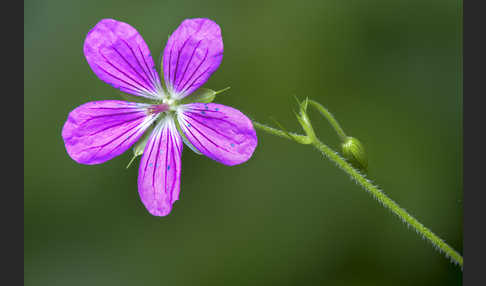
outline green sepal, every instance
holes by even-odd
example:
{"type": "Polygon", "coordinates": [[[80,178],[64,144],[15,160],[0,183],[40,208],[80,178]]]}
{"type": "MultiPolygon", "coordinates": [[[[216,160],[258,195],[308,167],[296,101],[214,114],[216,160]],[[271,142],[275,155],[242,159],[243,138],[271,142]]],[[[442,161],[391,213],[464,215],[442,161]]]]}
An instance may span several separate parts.
{"type": "Polygon", "coordinates": [[[316,139],[316,136],[309,118],[307,114],[308,98],[305,99],[305,100],[299,103],[300,110],[299,113],[294,112],[300,124],[304,130],[307,136],[311,141],[311,142],[316,139]]]}
{"type": "Polygon", "coordinates": [[[137,96],[122,92],[120,92],[121,99],[125,101],[141,103],[150,104],[156,104],[159,103],[155,100],[153,100],[139,96],[137,96]]]}
{"type": "Polygon", "coordinates": [[[180,104],[199,103],[209,103],[213,102],[217,94],[219,94],[229,89],[231,87],[227,87],[223,89],[218,91],[215,91],[211,89],[205,88],[200,88],[195,91],[191,94],[187,96],[180,101],[180,104]]]}
{"type": "MultiPolygon", "coordinates": [[[[164,79],[165,79],[164,75],[163,64],[163,49],[161,53],[160,53],[158,62],[160,63],[159,75],[161,86],[165,93],[168,94],[168,89],[164,79]]],[[[168,35],[168,38],[170,38],[170,35],[168,35]]]]}
{"type": "Polygon", "coordinates": [[[214,100],[217,93],[213,90],[205,88],[200,88],[198,89],[188,96],[187,96],[180,101],[180,104],[196,103],[209,103],[213,101],[214,100]]]}
{"type": "Polygon", "coordinates": [[[357,139],[352,137],[347,137],[345,141],[341,146],[343,155],[348,161],[352,165],[356,168],[365,172],[367,172],[368,162],[367,155],[365,151],[364,147],[361,142],[357,139]]]}
{"type": "Polygon", "coordinates": [[[147,129],[144,134],[133,147],[133,156],[126,168],[128,169],[135,159],[137,157],[143,154],[144,150],[150,136],[151,135],[154,128],[153,125],[147,129]]]}
{"type": "Polygon", "coordinates": [[[176,118],[175,123],[176,127],[183,141],[186,145],[187,146],[194,152],[199,155],[202,155],[202,153],[197,150],[189,141],[186,137],[179,124],[179,122],[176,118]]]}

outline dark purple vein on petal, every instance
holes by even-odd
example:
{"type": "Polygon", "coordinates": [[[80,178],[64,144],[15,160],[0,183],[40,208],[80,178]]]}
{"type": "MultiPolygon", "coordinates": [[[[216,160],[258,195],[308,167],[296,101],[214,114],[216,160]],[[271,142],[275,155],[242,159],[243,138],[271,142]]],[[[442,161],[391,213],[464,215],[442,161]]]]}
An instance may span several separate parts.
{"type": "Polygon", "coordinates": [[[186,92],[189,89],[194,85],[197,81],[202,76],[207,73],[207,72],[211,67],[212,66],[208,66],[198,77],[194,79],[190,85],[185,88],[183,92],[180,93],[182,93],[186,92]]]}
{"type": "Polygon", "coordinates": [[[202,122],[201,122],[188,114],[185,115],[190,118],[199,124],[207,128],[212,130],[216,133],[220,135],[229,140],[234,141],[232,138],[225,134],[224,134],[210,126],[202,122]]]}
{"type": "Polygon", "coordinates": [[[126,112],[119,113],[115,113],[99,115],[94,116],[83,122],[88,122],[94,119],[96,119],[106,117],[118,116],[123,115],[127,115],[137,113],[143,112],[139,110],[136,111],[126,112]]]}
{"type": "MultiPolygon", "coordinates": [[[[182,48],[180,49],[179,50],[179,54],[184,47],[187,41],[193,37],[193,36],[198,34],[201,30],[204,24],[205,23],[201,23],[195,32],[188,36],[188,37],[184,43],[182,48]]],[[[208,52],[208,48],[206,51],[206,57],[208,52]]],[[[177,67],[176,69],[176,76],[177,74],[177,67]]],[[[179,80],[182,81],[183,77],[179,80]]],[[[177,84],[178,87],[180,85],[180,81],[178,86],[177,84]]],[[[192,61],[192,57],[191,55],[191,59],[192,61]]],[[[195,69],[197,70],[199,67],[195,69]]],[[[204,58],[203,62],[205,60],[204,58]]],[[[176,84],[175,81],[174,84],[176,84]]],[[[175,85],[174,88],[176,88],[175,85]]],[[[201,39],[200,42],[202,41],[201,39]]],[[[190,63],[189,61],[188,64],[190,63]]],[[[187,65],[186,68],[187,70],[187,65]]],[[[198,44],[199,46],[199,43],[198,44]]],[[[192,78],[192,75],[191,76],[192,78]]]]}
{"type": "Polygon", "coordinates": [[[157,152],[154,163],[153,167],[152,178],[152,187],[155,193],[156,193],[155,181],[156,171],[158,164],[159,157],[160,151],[160,147],[162,139],[164,135],[164,129],[162,129],[160,138],[158,138],[158,143],[157,152]]]}
{"type": "Polygon", "coordinates": [[[193,114],[199,117],[212,120],[217,120],[222,121],[232,126],[236,129],[239,129],[237,125],[236,125],[230,121],[228,121],[225,119],[229,117],[225,116],[222,118],[212,117],[204,116],[200,114],[195,112],[191,112],[189,110],[185,112],[188,113],[189,111],[192,115],[193,114]]]}
{"type": "Polygon", "coordinates": [[[170,196],[170,187],[167,182],[167,178],[168,172],[167,173],[168,160],[169,148],[169,144],[171,133],[168,126],[167,126],[166,132],[167,131],[166,141],[165,158],[165,164],[163,169],[165,177],[164,180],[164,191],[166,195],[166,196],[170,196]]]}
{"type": "Polygon", "coordinates": [[[174,44],[173,42],[171,49],[170,48],[169,61],[169,65],[168,72],[169,70],[168,78],[166,84],[168,86],[170,85],[172,89],[171,76],[171,65],[172,51],[174,44]]]}
{"type": "MultiPolygon", "coordinates": [[[[138,106],[125,106],[123,107],[87,107],[88,109],[95,110],[99,109],[104,110],[113,110],[130,109],[140,109],[140,107],[138,106]]],[[[139,110],[137,111],[141,112],[144,110],[139,110]]]]}
{"type": "MultiPolygon", "coordinates": [[[[176,135],[178,136],[174,137],[174,146],[176,146],[176,150],[175,148],[176,153],[180,159],[182,151],[182,147],[183,143],[177,140],[179,139],[175,137],[180,137],[180,134],[179,136],[177,132],[176,135]]],[[[175,163],[177,163],[176,161],[175,163]]]]}
{"type": "Polygon", "coordinates": [[[154,76],[154,71],[150,69],[148,65],[141,49],[139,45],[138,44],[138,48],[143,60],[148,72],[150,72],[151,77],[152,81],[154,84],[155,85],[157,80],[156,79],[155,74],[154,76]]]}
{"type": "MultiPolygon", "coordinates": [[[[121,87],[124,89],[131,92],[133,93],[131,94],[143,96],[147,98],[147,92],[146,92],[139,90],[139,91],[125,87],[121,87]]],[[[152,95],[148,95],[148,97],[153,99],[154,97],[152,95]]],[[[130,94],[129,92],[126,93],[130,94]]]]}
{"type": "MultiPolygon", "coordinates": [[[[122,39],[125,44],[130,50],[132,54],[136,60],[138,64],[138,65],[145,75],[147,79],[151,81],[151,83],[149,83],[146,81],[150,87],[155,90],[153,75],[152,73],[152,77],[149,75],[140,62],[135,52],[131,46],[123,39],[122,39]]],[[[139,45],[137,43],[137,46],[140,52],[142,58],[146,66],[148,71],[150,72],[150,70],[147,65],[143,54],[141,50],[139,45]]]]}
{"type": "Polygon", "coordinates": [[[177,165],[175,157],[174,150],[177,146],[176,143],[177,139],[171,137],[172,141],[171,149],[173,168],[173,174],[174,172],[172,183],[172,188],[171,186],[172,191],[170,193],[170,202],[172,205],[173,201],[173,194],[176,187],[176,181],[178,172],[177,171],[178,166],[177,165]]]}
{"type": "MultiPolygon", "coordinates": [[[[125,63],[127,63],[130,67],[138,76],[140,78],[146,83],[148,88],[152,88],[153,90],[153,86],[149,83],[145,77],[140,74],[137,70],[114,46],[113,48],[118,55],[123,59],[125,63]]],[[[139,61],[134,52],[130,46],[128,46],[128,47],[138,63],[138,64],[145,74],[145,72],[141,66],[139,61]]]]}
{"type": "Polygon", "coordinates": [[[157,130],[154,130],[152,134],[150,135],[155,137],[154,139],[150,141],[150,151],[144,166],[143,176],[141,181],[143,182],[147,173],[147,168],[150,161],[154,146],[155,146],[156,142],[157,130]]]}
{"type": "MultiPolygon", "coordinates": [[[[138,87],[124,80],[119,77],[114,75],[103,68],[100,65],[96,64],[100,70],[101,70],[112,77],[134,88],[134,91],[136,91],[135,95],[136,94],[143,95],[144,93],[144,91],[138,87]]],[[[123,88],[125,88],[124,86],[123,88]]]]}
{"type": "MultiPolygon", "coordinates": [[[[106,63],[107,63],[119,72],[137,84],[141,87],[143,87],[139,90],[143,90],[143,89],[147,90],[145,86],[138,81],[134,79],[129,75],[122,70],[120,69],[116,66],[108,59],[107,59],[105,55],[100,52],[101,56],[104,58],[106,63]]],[[[122,58],[124,59],[123,56],[122,58]]],[[[133,67],[132,68],[133,70],[133,67]]]]}
{"type": "Polygon", "coordinates": [[[209,50],[208,47],[206,50],[205,57],[203,58],[198,66],[193,72],[189,78],[188,76],[188,78],[182,87],[181,91],[180,92],[182,95],[190,86],[186,88],[186,85],[199,69],[204,62],[206,61],[209,50]]]}
{"type": "Polygon", "coordinates": [[[140,124],[136,123],[138,122],[132,122],[136,124],[132,124],[135,126],[129,126],[127,130],[123,132],[108,142],[103,144],[89,147],[85,148],[84,150],[94,149],[96,148],[100,148],[102,149],[116,140],[130,132],[131,132],[139,127],[140,124]]]}
{"type": "Polygon", "coordinates": [[[108,145],[110,144],[124,135],[125,135],[130,132],[133,132],[129,136],[115,147],[115,149],[113,149],[109,152],[112,153],[116,150],[124,143],[129,139],[135,134],[138,133],[139,129],[139,124],[135,124],[137,125],[135,127],[131,127],[131,129],[121,134],[112,140],[104,144],[96,146],[90,147],[83,150],[85,150],[97,148],[101,148],[95,153],[94,157],[102,150],[108,145]]]}
{"type": "Polygon", "coordinates": [[[217,112],[222,113],[220,112],[215,110],[205,109],[193,108],[188,109],[189,112],[194,113],[196,113],[193,111],[201,111],[208,112],[219,113],[217,112]]]}
{"type": "Polygon", "coordinates": [[[219,148],[229,153],[231,153],[230,151],[223,147],[217,144],[210,139],[203,133],[197,128],[193,125],[190,126],[196,131],[203,137],[208,141],[210,142],[218,148],[219,148]]]}
{"type": "Polygon", "coordinates": [[[178,74],[178,66],[181,53],[181,52],[184,48],[188,41],[189,41],[190,37],[188,37],[184,42],[181,48],[179,48],[177,52],[178,54],[176,62],[175,70],[174,75],[174,81],[173,79],[174,89],[177,85],[176,82],[177,78],[176,78],[178,74]]]}
{"type": "MultiPolygon", "coordinates": [[[[149,76],[146,71],[143,67],[138,58],[134,50],[128,43],[126,40],[122,39],[122,40],[125,44],[130,50],[133,56],[136,60],[138,65],[145,75],[147,79],[151,80],[152,82],[153,83],[149,84],[153,88],[154,88],[153,81],[152,77],[149,76]]],[[[140,52],[141,56],[145,63],[145,59],[143,53],[141,52],[139,44],[137,44],[137,46],[140,52]]],[[[150,71],[148,68],[147,66],[147,70],[150,71]]]]}
{"type": "Polygon", "coordinates": [[[127,141],[139,132],[141,128],[140,127],[131,134],[124,140],[119,144],[118,145],[116,148],[111,151],[113,152],[115,150],[116,150],[127,141]]]}
{"type": "Polygon", "coordinates": [[[202,41],[201,39],[197,44],[193,50],[193,51],[189,60],[190,61],[187,61],[186,67],[183,73],[183,74],[180,79],[178,84],[176,84],[176,90],[184,78],[185,74],[186,73],[189,66],[197,49],[202,41]]]}
{"type": "MultiPolygon", "coordinates": [[[[207,153],[210,153],[208,149],[202,144],[196,136],[194,136],[194,135],[190,129],[186,127],[184,127],[184,130],[189,132],[194,139],[198,142],[201,147],[205,149],[207,153]]],[[[194,146],[199,152],[203,153],[200,149],[195,146],[194,146]]]]}
{"type": "MultiPolygon", "coordinates": [[[[179,175],[181,171],[181,165],[180,167],[181,161],[181,154],[182,150],[179,147],[177,139],[177,132],[172,143],[173,144],[172,155],[174,166],[174,178],[172,183],[173,187],[174,190],[179,187],[177,184],[178,180],[180,179],[179,175]],[[175,151],[174,148],[178,148],[175,151]],[[176,158],[175,153],[178,157],[176,158]]],[[[175,202],[173,198],[174,196],[173,192],[170,198],[171,203],[175,202]]]]}
{"type": "Polygon", "coordinates": [[[127,121],[118,122],[118,123],[104,128],[95,132],[84,136],[90,136],[95,135],[101,132],[105,131],[114,127],[116,127],[124,124],[128,122],[135,121],[137,120],[145,117],[145,115],[139,117],[138,118],[126,120],[127,121]]]}

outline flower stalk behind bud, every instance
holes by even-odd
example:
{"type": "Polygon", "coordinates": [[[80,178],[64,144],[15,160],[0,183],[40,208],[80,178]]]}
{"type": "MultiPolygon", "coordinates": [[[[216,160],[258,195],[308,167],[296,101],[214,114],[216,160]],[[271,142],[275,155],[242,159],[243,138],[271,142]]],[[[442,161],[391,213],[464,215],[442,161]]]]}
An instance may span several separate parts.
{"type": "Polygon", "coordinates": [[[340,138],[342,142],[345,142],[348,137],[343,130],[338,122],[332,114],[323,106],[317,102],[313,100],[308,100],[309,104],[310,104],[319,111],[319,113],[325,117],[334,129],[340,138]]]}
{"type": "Polygon", "coordinates": [[[346,136],[344,132],[335,119],[323,106],[314,101],[307,99],[300,103],[300,111],[296,115],[299,122],[307,135],[302,135],[286,131],[285,129],[281,130],[253,121],[253,125],[257,128],[268,133],[289,139],[301,144],[309,144],[314,147],[346,173],[365,190],[369,193],[386,208],[398,217],[409,227],[413,228],[416,232],[433,245],[435,249],[442,253],[454,263],[459,265],[462,271],[463,263],[463,256],[406,211],[390,198],[367,178],[365,174],[360,172],[366,170],[367,166],[367,157],[361,142],[355,138],[346,136]],[[343,157],[318,139],[314,132],[309,118],[306,112],[308,104],[310,104],[318,109],[322,115],[326,117],[343,141],[343,157]]]}
{"type": "Polygon", "coordinates": [[[353,137],[347,136],[342,128],[338,122],[332,114],[323,106],[317,102],[313,100],[308,100],[309,104],[310,104],[320,112],[328,121],[334,129],[340,138],[342,143],[341,142],[342,153],[345,159],[354,167],[364,172],[367,172],[368,163],[367,156],[365,149],[362,143],[357,139],[353,137]]]}

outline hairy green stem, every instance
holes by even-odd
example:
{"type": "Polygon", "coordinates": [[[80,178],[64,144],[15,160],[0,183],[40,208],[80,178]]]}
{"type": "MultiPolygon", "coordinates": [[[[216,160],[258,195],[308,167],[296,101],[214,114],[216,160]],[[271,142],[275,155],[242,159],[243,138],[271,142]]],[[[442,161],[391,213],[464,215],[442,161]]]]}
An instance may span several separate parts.
{"type": "MultiPolygon", "coordinates": [[[[396,215],[405,223],[415,229],[417,233],[430,242],[438,251],[443,253],[446,257],[450,258],[452,262],[460,265],[461,269],[463,268],[463,257],[455,250],[429,229],[422,224],[390,198],[381,190],[350,164],[342,157],[339,154],[315,137],[310,143],[326,157],[332,161],[368,192],[386,208],[396,215]]],[[[294,140],[297,138],[303,141],[307,136],[288,132],[273,128],[263,124],[253,121],[254,126],[270,134],[289,139],[294,140]]]]}
{"type": "MultiPolygon", "coordinates": [[[[293,138],[289,137],[287,132],[273,128],[263,124],[259,123],[255,121],[252,121],[254,126],[268,133],[279,136],[284,138],[291,139],[293,138]]],[[[303,139],[308,137],[307,136],[294,133],[291,132],[289,134],[292,136],[296,136],[294,137],[299,138],[303,139]]]]}

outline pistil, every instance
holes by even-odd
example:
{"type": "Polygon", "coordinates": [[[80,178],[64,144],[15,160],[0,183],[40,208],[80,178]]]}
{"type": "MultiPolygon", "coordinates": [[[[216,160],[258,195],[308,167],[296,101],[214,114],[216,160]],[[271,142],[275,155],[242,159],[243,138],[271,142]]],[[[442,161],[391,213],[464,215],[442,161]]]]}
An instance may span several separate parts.
{"type": "Polygon", "coordinates": [[[155,105],[151,105],[148,110],[149,113],[152,114],[156,114],[167,111],[171,108],[170,107],[168,104],[163,103],[161,104],[155,105]]]}

